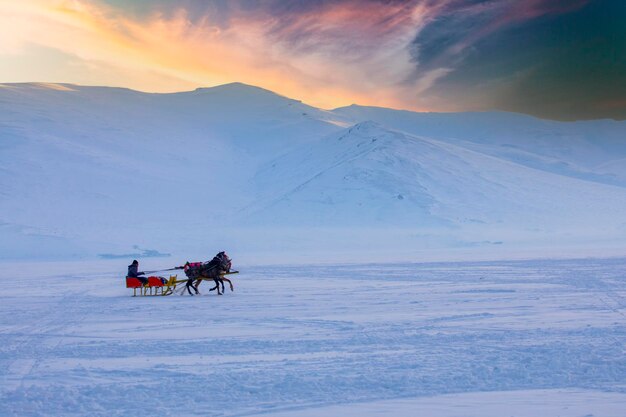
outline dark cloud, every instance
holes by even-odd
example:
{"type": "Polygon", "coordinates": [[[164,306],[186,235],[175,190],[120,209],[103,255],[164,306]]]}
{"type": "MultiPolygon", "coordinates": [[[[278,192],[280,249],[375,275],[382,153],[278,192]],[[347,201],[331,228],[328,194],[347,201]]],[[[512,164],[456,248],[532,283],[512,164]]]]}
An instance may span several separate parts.
{"type": "Polygon", "coordinates": [[[419,34],[412,46],[417,68],[416,74],[438,67],[448,67],[452,70],[421,97],[422,101],[443,109],[497,109],[527,113],[547,118],[564,119],[608,118],[625,119],[626,113],[626,2],[615,0],[597,0],[587,2],[577,1],[535,2],[513,5],[508,2],[459,2],[449,5],[447,12],[436,18],[419,34]]]}

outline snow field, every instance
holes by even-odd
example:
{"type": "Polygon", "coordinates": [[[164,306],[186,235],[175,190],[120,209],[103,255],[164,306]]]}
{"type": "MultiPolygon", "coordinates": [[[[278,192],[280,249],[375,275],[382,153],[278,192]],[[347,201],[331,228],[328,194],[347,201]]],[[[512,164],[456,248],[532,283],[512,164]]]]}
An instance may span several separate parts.
{"type": "MultiPolygon", "coordinates": [[[[88,262],[48,269],[36,264],[4,267],[5,294],[0,309],[0,368],[5,370],[0,385],[0,415],[39,416],[140,416],[345,415],[426,415],[434,417],[503,416],[566,416],[623,417],[626,403],[626,277],[626,259],[588,260],[508,262],[247,267],[234,277],[235,292],[218,297],[203,284],[205,295],[133,298],[123,282],[124,262],[94,264],[94,273],[88,262]]],[[[148,265],[147,261],[141,266],[153,270],[162,265],[148,265]]]]}

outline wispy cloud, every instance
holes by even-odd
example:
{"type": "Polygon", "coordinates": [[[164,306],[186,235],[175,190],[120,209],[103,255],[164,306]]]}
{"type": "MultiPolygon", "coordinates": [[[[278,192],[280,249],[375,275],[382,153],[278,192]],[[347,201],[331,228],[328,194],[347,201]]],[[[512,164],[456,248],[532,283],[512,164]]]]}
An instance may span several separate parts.
{"type": "Polygon", "coordinates": [[[496,0],[490,1],[468,0],[446,0],[438,2],[429,18],[429,30],[419,32],[413,42],[413,53],[414,59],[417,63],[431,70],[436,67],[445,68],[451,71],[463,58],[467,54],[472,52],[472,48],[483,39],[493,36],[499,31],[508,29],[525,21],[543,16],[570,12],[578,9],[587,4],[591,0],[496,0]],[[422,49],[426,49],[428,53],[422,56],[422,49]]]}
{"type": "MultiPolygon", "coordinates": [[[[415,109],[446,108],[446,104],[434,99],[447,82],[463,71],[466,60],[502,34],[545,16],[555,16],[580,10],[593,0],[262,0],[258,1],[236,0],[129,1],[119,0],[37,0],[23,2],[0,0],[0,58],[15,55],[33,46],[51,49],[82,63],[81,68],[106,68],[110,78],[117,78],[125,86],[154,91],[171,91],[193,86],[208,86],[234,81],[250,83],[324,107],[358,103],[415,109]],[[152,75],[142,80],[143,73],[152,75]]],[[[14,78],[19,77],[19,65],[12,65],[14,78]]],[[[70,71],[67,79],[54,81],[73,81],[75,73],[70,71]]],[[[45,81],[45,67],[40,78],[45,81]]]]}

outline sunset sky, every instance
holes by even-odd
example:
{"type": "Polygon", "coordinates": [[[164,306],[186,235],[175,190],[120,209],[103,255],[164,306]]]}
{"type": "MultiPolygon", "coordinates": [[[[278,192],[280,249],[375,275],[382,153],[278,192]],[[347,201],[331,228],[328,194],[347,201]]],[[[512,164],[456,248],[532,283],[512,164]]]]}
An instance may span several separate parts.
{"type": "Polygon", "coordinates": [[[149,92],[171,92],[211,86],[237,81],[262,87],[319,107],[332,108],[354,103],[424,111],[508,110],[557,119],[626,118],[626,0],[334,0],[183,0],[0,0],[0,82],[63,82],[90,85],[122,86],[149,92]]]}

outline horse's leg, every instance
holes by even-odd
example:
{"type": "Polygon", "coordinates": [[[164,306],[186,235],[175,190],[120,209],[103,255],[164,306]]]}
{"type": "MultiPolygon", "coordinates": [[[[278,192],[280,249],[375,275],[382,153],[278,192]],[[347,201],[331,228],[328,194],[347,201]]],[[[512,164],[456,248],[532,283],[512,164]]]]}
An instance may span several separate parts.
{"type": "Polygon", "coordinates": [[[192,287],[193,281],[191,278],[187,280],[186,284],[186,288],[190,295],[195,295],[191,292],[190,287],[191,285],[192,287]]]}
{"type": "Polygon", "coordinates": [[[226,280],[229,284],[231,291],[235,291],[234,290],[233,284],[231,280],[224,277],[222,278],[225,282],[226,280]]]}
{"type": "Polygon", "coordinates": [[[196,282],[197,283],[193,286],[196,293],[197,294],[199,295],[200,294],[198,288],[200,284],[202,281],[202,279],[197,279],[196,282]]]}
{"type": "Polygon", "coordinates": [[[222,295],[222,292],[220,292],[219,284],[219,280],[218,278],[214,278],[214,282],[215,282],[218,295],[222,295]]]}

